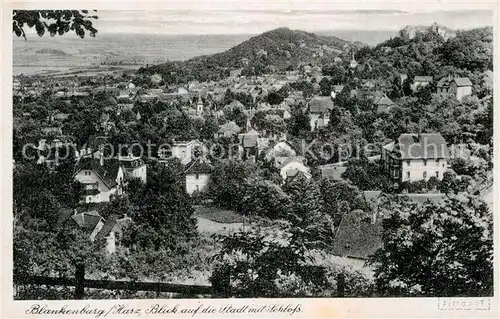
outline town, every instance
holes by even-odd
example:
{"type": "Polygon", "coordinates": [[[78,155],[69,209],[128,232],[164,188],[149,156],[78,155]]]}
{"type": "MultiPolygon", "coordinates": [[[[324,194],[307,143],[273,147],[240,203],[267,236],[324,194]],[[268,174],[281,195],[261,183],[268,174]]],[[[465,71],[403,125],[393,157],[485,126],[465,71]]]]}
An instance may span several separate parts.
{"type": "MultiPolygon", "coordinates": [[[[405,29],[387,41],[372,47],[341,40],[324,39],[309,33],[282,28],[266,32],[226,52],[193,60],[99,73],[89,76],[76,74],[15,76],[13,84],[14,273],[72,277],[75,263],[85,264],[87,278],[168,282],[211,286],[219,297],[266,297],[337,296],[341,274],[346,296],[483,296],[492,294],[493,108],[492,28],[450,32],[436,24],[422,29],[405,29]]],[[[36,296],[30,287],[17,290],[20,299],[36,296]]],[[[39,294],[44,297],[65,292],[55,290],[39,294]]],[[[141,297],[124,293],[113,298],[141,297]]]]}

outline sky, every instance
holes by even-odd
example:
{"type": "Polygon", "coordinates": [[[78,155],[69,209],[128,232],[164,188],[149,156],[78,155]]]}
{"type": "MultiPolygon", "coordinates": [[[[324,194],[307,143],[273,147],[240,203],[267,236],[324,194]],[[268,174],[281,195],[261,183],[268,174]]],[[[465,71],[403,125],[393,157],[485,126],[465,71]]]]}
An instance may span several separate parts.
{"type": "MultiPolygon", "coordinates": [[[[408,25],[430,25],[435,22],[453,29],[467,29],[493,25],[493,13],[494,3],[487,0],[417,0],[405,2],[393,0],[382,2],[374,0],[331,0],[327,2],[320,0],[217,0],[203,1],[197,0],[173,1],[167,0],[155,3],[151,0],[144,2],[125,0],[107,0],[98,4],[88,3],[96,8],[99,19],[93,22],[100,34],[129,33],[154,34],[257,34],[280,27],[287,27],[311,32],[345,30],[372,30],[397,31],[408,25]]],[[[60,3],[52,5],[60,10],[60,3]]],[[[28,3],[36,0],[23,0],[28,3]]],[[[53,0],[47,0],[47,6],[53,0]]]]}
{"type": "Polygon", "coordinates": [[[351,30],[399,30],[408,25],[429,25],[434,22],[455,29],[467,29],[491,25],[493,21],[492,11],[485,10],[408,11],[404,10],[328,10],[308,9],[304,10],[274,9],[251,10],[247,9],[217,10],[208,10],[200,9],[196,10],[129,11],[117,11],[101,10],[97,12],[99,19],[93,23],[101,34],[108,33],[179,34],[255,34],[280,27],[286,27],[308,31],[351,30]]]}

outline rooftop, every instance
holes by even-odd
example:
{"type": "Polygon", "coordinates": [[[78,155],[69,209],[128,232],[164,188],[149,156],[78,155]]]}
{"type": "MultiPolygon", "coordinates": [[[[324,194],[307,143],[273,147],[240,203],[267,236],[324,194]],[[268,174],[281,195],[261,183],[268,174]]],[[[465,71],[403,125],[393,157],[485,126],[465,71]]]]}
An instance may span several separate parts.
{"type": "MultiPolygon", "coordinates": [[[[401,134],[398,139],[398,143],[395,146],[394,151],[398,151],[402,159],[431,159],[448,158],[449,156],[448,149],[445,141],[441,134],[437,133],[424,133],[422,134],[401,134]]],[[[388,145],[383,148],[387,149],[388,145]]]]}
{"type": "Polygon", "coordinates": [[[381,236],[382,230],[382,219],[378,217],[374,223],[372,223],[371,215],[360,210],[356,210],[343,215],[341,222],[336,232],[334,244],[331,252],[336,255],[365,259],[382,247],[382,240],[381,236]]]}
{"type": "Polygon", "coordinates": [[[323,113],[329,111],[334,107],[333,102],[331,98],[329,97],[314,97],[309,103],[309,107],[310,113],[314,113],[318,114],[319,113],[323,113]]]}

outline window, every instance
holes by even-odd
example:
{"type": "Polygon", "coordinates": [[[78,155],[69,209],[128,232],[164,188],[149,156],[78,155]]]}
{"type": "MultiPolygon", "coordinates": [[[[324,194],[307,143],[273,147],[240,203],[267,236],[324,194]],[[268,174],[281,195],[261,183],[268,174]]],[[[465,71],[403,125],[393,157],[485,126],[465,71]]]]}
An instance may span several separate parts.
{"type": "Polygon", "coordinates": [[[90,195],[88,198],[88,202],[92,202],[92,198],[90,195]]]}
{"type": "Polygon", "coordinates": [[[442,165],[443,169],[445,166],[444,162],[442,165]]]}
{"type": "Polygon", "coordinates": [[[436,171],[435,176],[436,174],[436,178],[439,178],[439,171],[436,171]]]}
{"type": "Polygon", "coordinates": [[[427,166],[427,159],[425,159],[423,160],[424,166],[427,166]]]}
{"type": "Polygon", "coordinates": [[[427,173],[425,170],[423,173],[423,178],[426,179],[427,177],[427,173]]]}
{"type": "Polygon", "coordinates": [[[410,179],[410,172],[407,172],[407,179],[410,179]]]}
{"type": "Polygon", "coordinates": [[[196,174],[195,177],[197,179],[199,179],[199,174],[196,174]]]}
{"type": "Polygon", "coordinates": [[[409,165],[410,167],[410,160],[407,160],[406,162],[408,167],[409,165]]]}
{"type": "Polygon", "coordinates": [[[436,158],[436,162],[438,165],[440,161],[439,157],[437,160],[436,158]]]}
{"type": "Polygon", "coordinates": [[[196,185],[196,189],[199,193],[200,188],[199,190],[199,185],[196,185]]]}

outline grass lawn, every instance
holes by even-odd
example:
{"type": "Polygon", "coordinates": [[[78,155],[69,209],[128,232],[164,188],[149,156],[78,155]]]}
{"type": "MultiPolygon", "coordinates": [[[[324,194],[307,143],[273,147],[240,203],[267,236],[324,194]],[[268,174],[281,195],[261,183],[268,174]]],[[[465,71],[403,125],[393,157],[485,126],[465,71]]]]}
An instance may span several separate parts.
{"type": "Polygon", "coordinates": [[[194,217],[200,217],[219,223],[243,223],[245,217],[235,212],[230,210],[226,210],[215,207],[197,206],[195,208],[194,217]]]}

